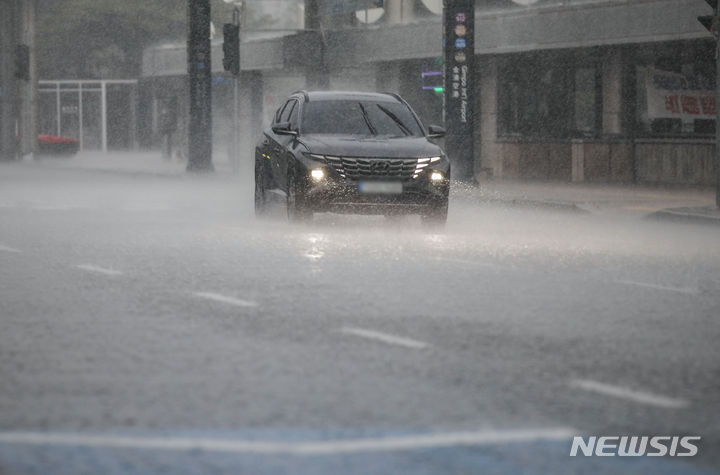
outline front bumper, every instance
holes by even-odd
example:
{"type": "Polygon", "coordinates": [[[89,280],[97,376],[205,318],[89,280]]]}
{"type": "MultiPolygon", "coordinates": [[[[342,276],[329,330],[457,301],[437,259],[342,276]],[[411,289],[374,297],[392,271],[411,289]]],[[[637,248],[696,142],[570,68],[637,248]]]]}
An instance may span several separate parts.
{"type": "Polygon", "coordinates": [[[449,192],[449,180],[445,179],[438,182],[431,182],[427,176],[402,182],[402,192],[397,194],[363,193],[359,191],[359,182],[348,180],[337,181],[329,177],[318,183],[308,180],[305,196],[305,205],[314,211],[321,212],[334,212],[364,214],[405,214],[418,213],[447,204],[449,192]]]}

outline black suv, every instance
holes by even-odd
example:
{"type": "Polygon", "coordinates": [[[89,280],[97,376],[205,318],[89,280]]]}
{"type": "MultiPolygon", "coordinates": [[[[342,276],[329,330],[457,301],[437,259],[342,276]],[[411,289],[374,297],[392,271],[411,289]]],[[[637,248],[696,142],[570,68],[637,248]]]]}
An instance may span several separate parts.
{"type": "Polygon", "coordinates": [[[276,112],[270,128],[266,130],[255,151],[255,208],[257,216],[263,214],[272,195],[281,197],[286,201],[289,220],[310,220],[314,212],[344,212],[366,214],[395,214],[418,213],[426,223],[444,224],[447,219],[450,172],[450,162],[439,146],[428,140],[445,136],[444,128],[430,125],[428,133],[410,106],[397,94],[349,92],[311,92],[299,91],[291,95],[276,112]]]}

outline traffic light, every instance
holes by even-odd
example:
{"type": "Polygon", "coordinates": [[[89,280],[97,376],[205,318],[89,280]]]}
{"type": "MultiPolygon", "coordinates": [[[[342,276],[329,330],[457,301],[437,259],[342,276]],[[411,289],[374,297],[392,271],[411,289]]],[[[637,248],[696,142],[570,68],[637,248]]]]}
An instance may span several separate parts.
{"type": "Polygon", "coordinates": [[[718,17],[718,0],[705,0],[713,9],[713,15],[706,15],[697,17],[698,21],[710,32],[717,36],[720,35],[720,17],[718,17]]]}
{"type": "Polygon", "coordinates": [[[19,44],[16,48],[15,63],[15,76],[16,78],[28,81],[30,78],[30,58],[29,47],[23,44],[19,44]]]}
{"type": "Polygon", "coordinates": [[[223,62],[224,70],[230,72],[234,75],[239,75],[240,69],[239,44],[239,25],[235,25],[230,23],[223,24],[223,55],[224,53],[223,62]]]}

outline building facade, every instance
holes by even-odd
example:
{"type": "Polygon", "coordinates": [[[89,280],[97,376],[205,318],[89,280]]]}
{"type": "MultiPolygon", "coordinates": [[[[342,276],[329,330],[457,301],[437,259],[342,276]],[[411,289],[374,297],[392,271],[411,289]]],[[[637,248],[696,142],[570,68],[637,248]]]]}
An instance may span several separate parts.
{"type": "MultiPolygon", "coordinates": [[[[493,0],[477,0],[475,15],[475,171],[478,176],[517,179],[703,185],[714,184],[715,78],[715,49],[712,37],[695,18],[711,11],[705,0],[493,0]]],[[[334,9],[319,1],[305,11],[305,30],[270,38],[252,39],[247,32],[241,46],[241,142],[250,156],[254,139],[284,96],[294,90],[323,88],[397,92],[408,100],[426,124],[443,124],[443,111],[438,72],[442,71],[442,26],[438,0],[384,0],[382,8],[353,12],[334,9]]],[[[184,97],[186,63],[183,44],[147,49],[144,60],[145,120],[151,132],[156,120],[155,110],[168,94],[184,97]]],[[[227,75],[221,71],[221,44],[216,43],[213,51],[215,123],[216,142],[221,148],[228,134],[230,91],[227,75]]],[[[154,143],[152,132],[145,137],[145,144],[154,143]]]]}

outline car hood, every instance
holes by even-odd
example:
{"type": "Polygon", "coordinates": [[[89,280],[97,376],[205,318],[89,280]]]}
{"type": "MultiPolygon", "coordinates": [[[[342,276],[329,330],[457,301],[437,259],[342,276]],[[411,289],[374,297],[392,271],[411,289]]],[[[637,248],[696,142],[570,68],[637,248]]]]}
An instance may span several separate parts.
{"type": "Polygon", "coordinates": [[[439,146],[430,142],[424,137],[400,137],[396,138],[380,137],[363,137],[339,135],[326,135],[314,134],[301,136],[299,140],[307,147],[310,153],[324,155],[375,158],[398,158],[429,157],[441,155],[442,151],[439,146]]]}

